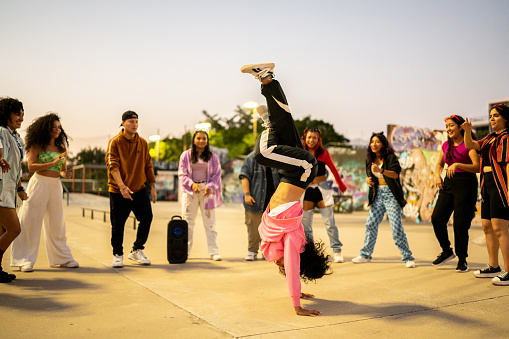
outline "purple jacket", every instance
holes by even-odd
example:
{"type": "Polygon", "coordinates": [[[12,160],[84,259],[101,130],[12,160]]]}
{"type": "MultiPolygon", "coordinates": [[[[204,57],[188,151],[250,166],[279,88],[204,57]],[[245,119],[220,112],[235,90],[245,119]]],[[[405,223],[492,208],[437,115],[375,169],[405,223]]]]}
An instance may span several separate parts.
{"type": "MultiPolygon", "coordinates": [[[[211,193],[204,197],[205,205],[205,209],[213,209],[222,205],[222,195],[221,172],[221,167],[218,156],[212,152],[212,156],[208,162],[207,181],[206,186],[211,189],[211,193]]],[[[193,180],[192,179],[191,156],[191,150],[184,151],[180,158],[178,173],[179,178],[182,190],[182,192],[193,196],[194,193],[192,189],[193,180]]]]}

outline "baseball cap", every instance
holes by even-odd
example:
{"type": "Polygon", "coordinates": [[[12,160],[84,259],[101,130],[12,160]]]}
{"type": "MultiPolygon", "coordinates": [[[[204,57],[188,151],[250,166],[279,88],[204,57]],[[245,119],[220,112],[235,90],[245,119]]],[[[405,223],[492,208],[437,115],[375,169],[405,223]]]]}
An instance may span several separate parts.
{"type": "MultiPolygon", "coordinates": [[[[134,118],[138,119],[138,114],[135,112],[130,110],[125,112],[122,115],[122,121],[126,121],[125,120],[134,118]]],[[[121,124],[120,127],[122,126],[121,124]]]]}

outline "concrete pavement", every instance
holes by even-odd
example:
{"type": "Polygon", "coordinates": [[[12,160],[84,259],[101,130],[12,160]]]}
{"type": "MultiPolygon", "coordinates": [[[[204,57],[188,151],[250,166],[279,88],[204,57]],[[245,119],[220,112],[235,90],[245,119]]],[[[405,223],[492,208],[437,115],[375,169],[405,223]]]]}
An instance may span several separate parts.
{"type": "MultiPolygon", "coordinates": [[[[123,269],[111,268],[110,225],[99,218],[91,221],[89,212],[82,218],[81,205],[108,210],[109,199],[73,193],[70,206],[65,207],[68,242],[75,258],[81,265],[79,269],[49,268],[42,241],[38,259],[32,273],[14,272],[19,277],[13,283],[0,285],[0,338],[78,338],[85,337],[118,338],[134,337],[149,338],[325,338],[345,336],[349,338],[379,337],[384,338],[494,337],[506,338],[508,333],[509,287],[498,287],[491,284],[491,279],[476,279],[471,272],[486,265],[487,256],[481,227],[472,227],[468,261],[470,273],[455,273],[456,259],[438,268],[430,265],[440,250],[431,225],[407,223],[405,229],[418,266],[413,269],[405,269],[391,235],[387,220],[382,223],[372,263],[355,265],[349,261],[358,254],[363,242],[366,213],[336,214],[345,263],[333,265],[334,273],[321,279],[317,284],[303,284],[303,292],[312,293],[317,298],[302,301],[303,307],[318,309],[323,313],[317,318],[295,316],[285,282],[274,264],[261,260],[246,263],[247,234],[243,223],[245,210],[240,206],[223,206],[216,211],[220,251],[224,261],[215,262],[208,259],[202,221],[198,215],[193,252],[186,264],[170,265],[166,259],[166,227],[171,216],[180,214],[180,204],[173,202],[159,202],[154,205],[154,220],[145,253],[152,262],[152,266],[139,266],[125,258],[123,269]]],[[[315,237],[329,243],[320,214],[315,214],[314,227],[315,237]]],[[[124,245],[127,253],[136,236],[129,221],[126,227],[124,245]]],[[[9,253],[5,253],[4,266],[8,271],[9,253]]]]}

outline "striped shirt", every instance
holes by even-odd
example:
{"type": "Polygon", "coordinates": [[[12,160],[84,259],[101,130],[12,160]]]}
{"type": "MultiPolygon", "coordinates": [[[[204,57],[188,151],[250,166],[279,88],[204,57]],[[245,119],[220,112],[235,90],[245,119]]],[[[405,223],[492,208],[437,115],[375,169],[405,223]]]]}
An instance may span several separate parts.
{"type": "Polygon", "coordinates": [[[508,148],[509,140],[509,135],[506,128],[500,134],[492,133],[484,138],[478,141],[481,149],[489,147],[489,159],[485,159],[481,151],[480,165],[481,191],[481,197],[483,198],[485,193],[483,169],[485,162],[487,166],[491,162],[492,171],[495,182],[504,207],[509,207],[509,197],[507,187],[507,177],[506,166],[509,161],[509,152],[508,148]]]}

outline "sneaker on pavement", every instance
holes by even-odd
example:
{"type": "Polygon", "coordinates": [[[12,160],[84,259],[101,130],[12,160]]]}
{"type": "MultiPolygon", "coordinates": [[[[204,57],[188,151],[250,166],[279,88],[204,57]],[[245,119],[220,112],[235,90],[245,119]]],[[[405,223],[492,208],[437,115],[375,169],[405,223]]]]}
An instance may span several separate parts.
{"type": "Polygon", "coordinates": [[[246,65],[241,67],[241,72],[251,74],[262,83],[263,79],[269,76],[273,76],[275,64],[273,63],[261,63],[259,64],[252,64],[246,65]]]}
{"type": "Polygon", "coordinates": [[[339,253],[334,253],[333,258],[335,263],[343,263],[344,260],[341,252],[339,253]]]}
{"type": "Polygon", "coordinates": [[[253,261],[257,259],[257,253],[253,252],[248,252],[248,253],[245,258],[246,261],[253,261]]]}
{"type": "Polygon", "coordinates": [[[15,279],[13,279],[7,275],[0,275],[0,283],[8,283],[13,282],[11,281],[15,279]]]}
{"type": "Polygon", "coordinates": [[[60,265],[60,267],[69,268],[75,268],[79,267],[79,263],[77,261],[73,260],[72,260],[68,262],[60,265]]]}
{"type": "Polygon", "coordinates": [[[460,259],[458,262],[456,269],[457,272],[468,272],[469,268],[467,263],[465,259],[460,259]]]}
{"type": "Polygon", "coordinates": [[[415,261],[411,260],[407,261],[405,263],[406,268],[415,268],[416,266],[415,261]]]}
{"type": "Polygon", "coordinates": [[[213,254],[215,255],[211,255],[211,259],[214,261],[221,261],[222,259],[220,255],[218,254],[213,254]]]}
{"type": "Polygon", "coordinates": [[[4,271],[0,271],[0,277],[2,276],[10,278],[12,280],[16,279],[16,275],[12,274],[10,274],[4,271]]]}
{"type": "Polygon", "coordinates": [[[368,259],[361,256],[358,256],[352,259],[353,264],[354,263],[367,263],[371,262],[371,259],[368,259]]]}
{"type": "Polygon", "coordinates": [[[33,268],[31,264],[24,264],[24,265],[20,267],[20,271],[23,272],[33,272],[33,268]]]}
{"type": "Polygon", "coordinates": [[[441,252],[433,262],[432,264],[433,266],[437,266],[441,265],[450,260],[454,259],[455,257],[454,253],[450,252],[441,252]]]}
{"type": "Polygon", "coordinates": [[[114,255],[112,266],[112,267],[117,268],[122,268],[123,266],[123,256],[121,255],[114,255]]]}
{"type": "Polygon", "coordinates": [[[475,271],[474,274],[476,277],[481,278],[492,278],[497,276],[501,274],[503,272],[502,271],[499,266],[495,268],[489,265],[485,268],[480,270],[475,271]]]}
{"type": "Polygon", "coordinates": [[[128,259],[135,261],[142,265],[150,265],[151,263],[151,261],[146,257],[141,249],[136,249],[138,250],[132,250],[128,256],[128,259]]]}
{"type": "Polygon", "coordinates": [[[509,285],[509,272],[505,272],[497,276],[492,279],[492,283],[495,285],[503,286],[505,285],[509,285]]]}

